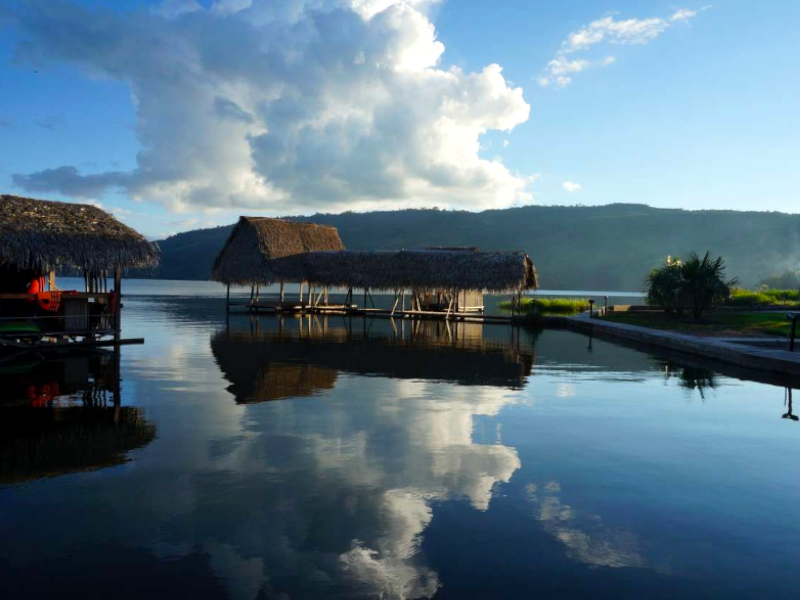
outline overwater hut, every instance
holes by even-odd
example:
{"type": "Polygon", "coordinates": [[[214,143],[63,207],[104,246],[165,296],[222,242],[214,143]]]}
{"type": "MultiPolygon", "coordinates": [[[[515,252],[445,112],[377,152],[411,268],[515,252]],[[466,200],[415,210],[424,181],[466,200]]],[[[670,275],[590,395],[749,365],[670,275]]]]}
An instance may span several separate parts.
{"type": "Polygon", "coordinates": [[[391,291],[395,292],[395,309],[403,291],[411,290],[411,309],[419,311],[436,310],[450,312],[465,312],[483,309],[483,292],[520,294],[524,291],[538,287],[537,272],[529,256],[522,252],[482,252],[475,249],[440,249],[363,252],[359,251],[313,252],[306,256],[306,271],[310,281],[319,286],[348,288],[352,296],[352,289],[391,291]]]}
{"type": "Polygon", "coordinates": [[[344,251],[344,246],[335,227],[305,222],[300,222],[271,218],[241,216],[215,261],[212,270],[212,279],[228,285],[228,302],[230,306],[230,285],[251,285],[251,303],[259,301],[260,286],[281,283],[280,302],[284,303],[284,283],[300,283],[300,303],[303,304],[303,284],[309,280],[306,270],[305,254],[314,251],[344,251]]]}
{"type": "Polygon", "coordinates": [[[68,343],[92,341],[104,335],[114,335],[116,342],[120,339],[121,277],[125,269],[154,267],[158,261],[158,249],[134,230],[116,220],[113,216],[94,206],[33,199],[0,194],[0,347],[35,347],[43,341],[68,343]],[[55,274],[59,272],[80,273],[84,278],[84,290],[63,290],[56,285],[55,274]],[[108,289],[108,277],[113,277],[114,289],[108,289]]]}

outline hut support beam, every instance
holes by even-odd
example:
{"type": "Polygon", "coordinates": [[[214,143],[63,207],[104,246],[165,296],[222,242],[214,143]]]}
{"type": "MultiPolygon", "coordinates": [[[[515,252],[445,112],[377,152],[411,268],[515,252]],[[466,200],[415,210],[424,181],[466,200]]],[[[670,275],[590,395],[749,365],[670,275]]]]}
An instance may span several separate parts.
{"type": "Polygon", "coordinates": [[[285,299],[285,285],[284,281],[280,281],[280,301],[282,305],[285,299]]]}
{"type": "Polygon", "coordinates": [[[392,317],[395,313],[396,309],[399,302],[399,296],[397,291],[395,291],[394,298],[394,302],[393,307],[391,313],[392,317]]]}
{"type": "Polygon", "coordinates": [[[121,313],[122,305],[121,282],[121,273],[120,269],[115,269],[114,274],[115,311],[114,312],[114,340],[116,344],[119,344],[121,337],[121,313]]]}
{"type": "Polygon", "coordinates": [[[451,311],[453,307],[454,297],[455,296],[451,293],[449,298],[449,302],[446,317],[446,319],[450,319],[451,311]]]}
{"type": "Polygon", "coordinates": [[[230,284],[227,284],[226,297],[226,312],[230,312],[230,284]]]}

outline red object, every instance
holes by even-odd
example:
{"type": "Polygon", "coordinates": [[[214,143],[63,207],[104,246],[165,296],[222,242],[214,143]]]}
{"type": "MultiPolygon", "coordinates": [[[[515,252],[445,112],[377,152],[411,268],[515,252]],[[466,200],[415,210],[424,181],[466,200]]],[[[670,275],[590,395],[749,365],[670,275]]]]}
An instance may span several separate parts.
{"type": "MultiPolygon", "coordinates": [[[[41,276],[33,279],[28,287],[27,293],[37,295],[44,292],[46,283],[45,282],[45,276],[41,276]]],[[[36,299],[32,298],[29,298],[28,301],[32,302],[36,299]]]]}
{"type": "Polygon", "coordinates": [[[59,312],[61,297],[61,292],[41,292],[36,295],[36,299],[38,304],[41,309],[51,312],[59,312]]]}
{"type": "Polygon", "coordinates": [[[43,384],[38,387],[33,384],[30,385],[27,392],[28,398],[32,406],[37,407],[45,406],[51,402],[60,395],[60,388],[58,382],[50,382],[52,383],[43,384]]]}

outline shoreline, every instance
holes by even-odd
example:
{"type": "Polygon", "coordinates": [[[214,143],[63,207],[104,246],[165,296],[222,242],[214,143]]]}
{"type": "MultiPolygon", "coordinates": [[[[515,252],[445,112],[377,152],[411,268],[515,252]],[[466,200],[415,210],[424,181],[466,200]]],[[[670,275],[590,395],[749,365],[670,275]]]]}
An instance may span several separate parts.
{"type": "Polygon", "coordinates": [[[751,344],[758,339],[712,337],[691,335],[627,324],[610,322],[591,318],[585,313],[577,316],[547,317],[545,324],[549,327],[565,327],[585,334],[631,341],[656,348],[707,358],[741,367],[796,377],[800,377],[800,351],[790,352],[786,346],[780,347],[780,338],[776,339],[773,347],[759,347],[751,344]]]}

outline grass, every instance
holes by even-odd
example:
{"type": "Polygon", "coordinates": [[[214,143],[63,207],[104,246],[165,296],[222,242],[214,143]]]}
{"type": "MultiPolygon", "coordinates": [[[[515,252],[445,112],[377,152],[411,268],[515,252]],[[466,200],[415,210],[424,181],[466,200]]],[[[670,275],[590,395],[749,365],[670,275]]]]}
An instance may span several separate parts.
{"type": "MultiPolygon", "coordinates": [[[[521,312],[528,314],[562,314],[570,315],[589,310],[589,303],[588,299],[574,298],[522,298],[521,312]]],[[[504,301],[499,304],[499,308],[507,310],[514,310],[511,301],[504,301]]]]}
{"type": "Polygon", "coordinates": [[[610,314],[604,318],[609,321],[692,334],[737,335],[765,335],[788,336],[790,324],[783,313],[709,313],[699,321],[694,321],[689,318],[680,318],[659,313],[628,313],[620,312],[610,314]]]}
{"type": "Polygon", "coordinates": [[[761,289],[759,290],[747,290],[739,288],[735,288],[732,292],[731,297],[725,304],[732,306],[784,305],[787,306],[798,306],[800,298],[798,290],[761,289]]]}

